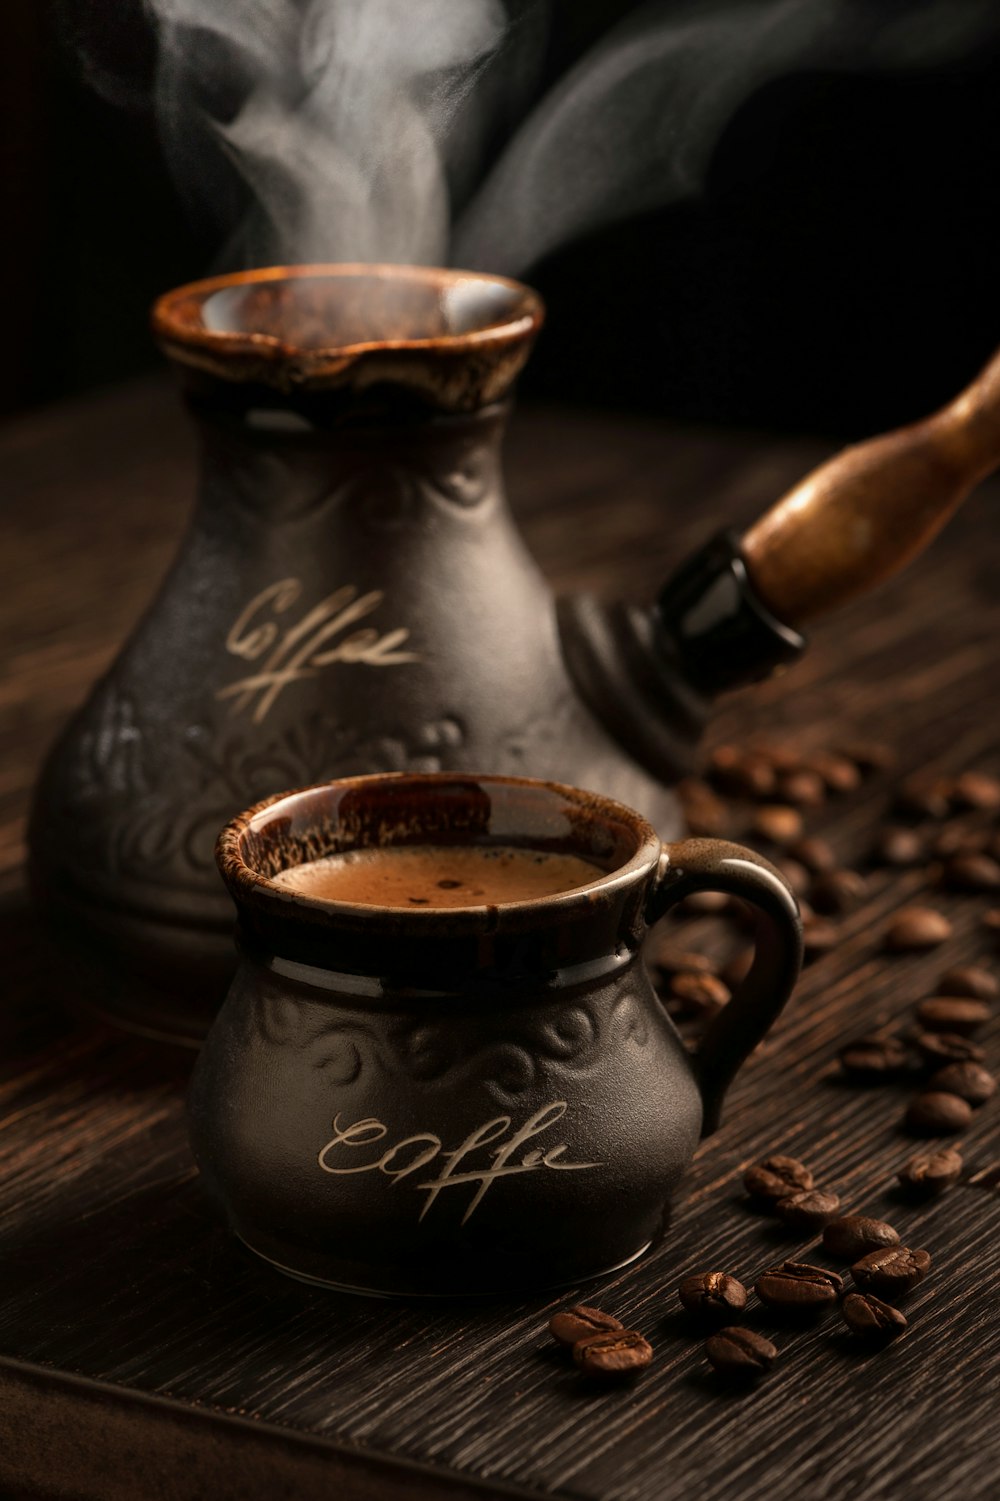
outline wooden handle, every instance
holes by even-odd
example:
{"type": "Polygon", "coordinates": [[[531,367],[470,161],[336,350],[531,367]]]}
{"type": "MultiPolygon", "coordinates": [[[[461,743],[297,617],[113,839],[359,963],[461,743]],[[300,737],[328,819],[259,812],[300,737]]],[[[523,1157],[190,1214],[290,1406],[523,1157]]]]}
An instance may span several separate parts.
{"type": "Polygon", "coordinates": [[[928,419],[846,449],[815,470],[755,523],[743,539],[744,556],[752,582],[763,600],[780,620],[794,627],[836,608],[897,572],[929,543],[975,485],[1000,464],[1000,352],[969,387],[947,406],[928,419]]]}

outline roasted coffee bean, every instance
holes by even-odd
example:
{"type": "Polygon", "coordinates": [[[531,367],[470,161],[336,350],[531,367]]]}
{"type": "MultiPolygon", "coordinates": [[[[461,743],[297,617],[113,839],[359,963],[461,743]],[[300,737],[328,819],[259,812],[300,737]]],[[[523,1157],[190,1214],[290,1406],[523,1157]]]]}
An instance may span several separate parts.
{"type": "Polygon", "coordinates": [[[885,943],[887,948],[895,952],[918,951],[937,946],[951,936],[953,926],[944,915],[931,908],[912,906],[898,912],[886,930],[885,943]]]}
{"type": "Polygon", "coordinates": [[[781,872],[796,896],[800,898],[804,897],[809,889],[812,877],[806,867],[795,859],[785,858],[779,862],[781,872]]]}
{"type": "Polygon", "coordinates": [[[793,1312],[811,1312],[836,1301],[843,1287],[843,1279],[835,1272],[806,1263],[786,1261],[762,1274],[755,1283],[756,1295],[770,1307],[793,1312]]]}
{"type": "Polygon", "coordinates": [[[666,975],[670,975],[683,972],[693,972],[713,974],[717,972],[717,965],[710,957],[696,952],[678,949],[667,944],[655,947],[650,961],[657,970],[666,975]]]}
{"type": "Polygon", "coordinates": [[[695,836],[724,837],[732,832],[733,816],[730,808],[712,789],[706,782],[693,778],[684,778],[676,788],[686,826],[690,834],[695,836]]]}
{"type": "Polygon", "coordinates": [[[737,1279],[724,1272],[714,1271],[689,1276],[679,1285],[678,1294],[683,1307],[690,1312],[715,1318],[728,1317],[743,1310],[747,1301],[747,1290],[737,1279]]]}
{"type": "Polygon", "coordinates": [[[880,742],[855,742],[842,748],[841,753],[855,764],[863,774],[886,772],[895,768],[898,758],[892,747],[880,742]]]}
{"type": "Polygon", "coordinates": [[[844,1073],[857,1082],[882,1082],[897,1075],[903,1071],[907,1063],[908,1053],[902,1042],[895,1038],[873,1035],[858,1039],[842,1048],[839,1054],[839,1062],[844,1073]]]}
{"type": "Polygon", "coordinates": [[[774,767],[767,758],[753,752],[743,752],[732,746],[719,746],[711,754],[709,759],[711,780],[724,792],[737,797],[762,798],[771,796],[774,791],[776,780],[774,767]]]}
{"type": "Polygon", "coordinates": [[[915,776],[906,779],[900,786],[895,802],[897,810],[906,816],[921,819],[945,819],[950,811],[950,784],[941,778],[929,779],[923,776],[915,776]]]}
{"type": "Polygon", "coordinates": [[[772,765],[776,772],[783,773],[800,769],[804,763],[802,754],[796,747],[783,743],[772,744],[756,747],[757,753],[764,757],[772,765]]]}
{"type": "Polygon", "coordinates": [[[814,771],[821,779],[829,792],[839,795],[846,795],[856,790],[861,783],[861,775],[858,767],[854,761],[844,756],[830,753],[822,753],[810,757],[807,764],[809,770],[814,771]]]}
{"type": "Polygon", "coordinates": [[[811,874],[816,875],[836,868],[837,861],[833,849],[826,840],[816,836],[810,836],[799,841],[789,849],[788,854],[806,868],[811,874]]]}
{"type": "Polygon", "coordinates": [[[951,799],[953,806],[960,810],[993,811],[1000,809],[1000,780],[991,776],[971,771],[961,774],[955,781],[951,790],[951,799]]]}
{"type": "Polygon", "coordinates": [[[982,1062],[985,1056],[984,1050],[972,1041],[956,1034],[919,1031],[914,1034],[912,1041],[925,1063],[933,1067],[952,1062],[982,1062]]]}
{"type": "Polygon", "coordinates": [[[634,1376],[651,1364],[653,1354],[652,1347],[640,1333],[634,1330],[621,1329],[617,1331],[594,1334],[579,1340],[573,1346],[573,1359],[585,1376],[624,1379],[634,1376]]]}
{"type": "Polygon", "coordinates": [[[720,976],[732,992],[739,985],[749,972],[754,958],[754,949],[750,947],[739,951],[728,960],[720,972],[720,976]]]}
{"type": "Polygon", "coordinates": [[[815,918],[803,921],[803,937],[804,951],[806,959],[816,958],[835,947],[839,939],[839,931],[835,925],[823,919],[815,918]]]}
{"type": "Polygon", "coordinates": [[[982,926],[989,932],[993,934],[1000,933],[1000,907],[993,908],[984,913],[981,919],[982,926]]]}
{"type": "Polygon", "coordinates": [[[972,1061],[950,1063],[933,1075],[928,1084],[929,1090],[958,1096],[973,1106],[981,1105],[991,1098],[997,1091],[997,1082],[994,1076],[980,1064],[972,1061]]]}
{"type": "Polygon", "coordinates": [[[901,868],[905,868],[918,864],[924,856],[924,839],[911,828],[890,826],[881,831],[876,838],[872,852],[872,859],[876,864],[901,868]]]}
{"type": "Polygon", "coordinates": [[[798,1160],[781,1154],[773,1154],[753,1164],[744,1171],[743,1183],[747,1193],[754,1199],[772,1204],[796,1192],[812,1190],[815,1180],[809,1169],[798,1160]]]}
{"type": "Polygon", "coordinates": [[[840,1209],[840,1198],[835,1194],[815,1189],[796,1193],[776,1202],[775,1211],[778,1217],[793,1230],[811,1230],[823,1227],[840,1209]]]}
{"type": "Polygon", "coordinates": [[[731,898],[724,893],[712,891],[698,891],[688,895],[680,905],[684,912],[696,916],[721,914],[730,906],[731,898]]]}
{"type": "Polygon", "coordinates": [[[558,1311],[551,1316],[548,1325],[549,1331],[562,1346],[573,1347],[580,1340],[596,1334],[620,1331],[623,1327],[620,1321],[598,1309],[584,1305],[574,1305],[558,1311]]]}
{"type": "Polygon", "coordinates": [[[968,1101],[955,1094],[935,1090],[922,1092],[912,1100],[904,1115],[904,1127],[909,1133],[924,1136],[954,1134],[967,1128],[972,1118],[972,1107],[968,1101]]]}
{"type": "Polygon", "coordinates": [[[971,893],[985,893],[1000,889],[1000,863],[984,853],[960,853],[953,856],[946,864],[943,876],[945,884],[952,890],[971,893]]]}
{"type": "Polygon", "coordinates": [[[890,1246],[868,1254],[852,1266],[851,1273],[855,1283],[862,1292],[873,1291],[877,1294],[898,1295],[908,1291],[924,1279],[931,1264],[931,1257],[926,1250],[912,1250],[903,1246],[890,1246]]]}
{"type": "Polygon", "coordinates": [[[899,1236],[895,1229],[886,1222],[866,1216],[851,1215],[830,1221],[823,1230],[822,1243],[824,1248],[831,1256],[852,1262],[869,1253],[890,1245],[899,1244],[899,1236]]]}
{"type": "Polygon", "coordinates": [[[907,1326],[907,1320],[900,1311],[872,1294],[849,1293],[842,1301],[841,1310],[844,1320],[853,1333],[862,1337],[885,1339],[899,1335],[907,1326]]]}
{"type": "Polygon", "coordinates": [[[750,1379],[768,1369],[777,1356],[777,1349],[769,1340],[754,1331],[739,1327],[730,1327],[719,1331],[706,1341],[705,1352],[708,1361],[719,1374],[731,1379],[750,1379]]]}
{"type": "Polygon", "coordinates": [[[850,869],[839,869],[820,874],[814,879],[810,892],[810,899],[816,911],[823,914],[844,914],[855,909],[861,903],[866,891],[866,882],[860,874],[850,869]]]}
{"type": "Polygon", "coordinates": [[[787,846],[801,837],[802,831],[802,816],[795,808],[780,804],[767,804],[758,808],[751,825],[751,833],[778,846],[787,846]]]}
{"type": "Polygon", "coordinates": [[[956,826],[947,826],[938,832],[929,845],[928,851],[934,858],[945,860],[960,854],[979,854],[985,849],[987,836],[980,832],[973,832],[956,826]]]}
{"type": "Polygon", "coordinates": [[[720,1010],[730,999],[730,990],[718,976],[702,972],[680,972],[672,976],[669,982],[669,992],[696,1014],[709,1014],[720,1010]]]}
{"type": "Polygon", "coordinates": [[[938,1151],[912,1157],[898,1173],[898,1180],[901,1186],[915,1197],[929,1198],[938,1195],[960,1178],[964,1162],[957,1150],[945,1148],[938,1151]]]}
{"type": "Polygon", "coordinates": [[[991,1009],[988,1003],[969,997],[935,996],[920,1002],[915,1009],[915,1014],[923,1030],[963,1035],[974,1033],[989,1020],[991,1009]]]}
{"type": "Polygon", "coordinates": [[[987,1000],[995,999],[1000,993],[1000,984],[994,974],[981,966],[956,966],[945,972],[938,981],[937,994],[952,997],[959,996],[987,1000]]]}
{"type": "Polygon", "coordinates": [[[826,797],[826,785],[823,779],[816,771],[809,769],[802,769],[778,775],[776,792],[780,801],[801,808],[816,808],[822,806],[826,797]]]}

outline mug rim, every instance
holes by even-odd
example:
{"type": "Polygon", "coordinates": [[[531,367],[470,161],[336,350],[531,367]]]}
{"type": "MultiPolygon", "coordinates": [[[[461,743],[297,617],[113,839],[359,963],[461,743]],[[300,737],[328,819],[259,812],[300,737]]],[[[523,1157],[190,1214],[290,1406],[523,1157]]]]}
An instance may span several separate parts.
{"type": "Polygon", "coordinates": [[[368,926],[391,923],[398,932],[429,936],[433,928],[446,927],[451,931],[486,932],[541,916],[578,914],[644,880],[660,866],[666,851],[655,828],[637,811],[615,799],[568,784],[536,778],[447,771],[423,773],[401,771],[369,773],[334,779],[271,795],[238,814],[220,831],[215,854],[222,876],[237,902],[279,904],[291,919],[297,912],[318,919],[368,926]],[[509,902],[462,906],[405,908],[386,904],[356,903],[315,896],[280,884],[254,867],[244,850],[247,835],[261,832],[261,821],[286,804],[290,812],[310,795],[320,802],[323,791],[393,785],[431,789],[465,782],[490,787],[523,788],[567,802],[591,815],[596,823],[613,821],[633,834],[636,845],[627,859],[587,883],[550,894],[509,902]]]}

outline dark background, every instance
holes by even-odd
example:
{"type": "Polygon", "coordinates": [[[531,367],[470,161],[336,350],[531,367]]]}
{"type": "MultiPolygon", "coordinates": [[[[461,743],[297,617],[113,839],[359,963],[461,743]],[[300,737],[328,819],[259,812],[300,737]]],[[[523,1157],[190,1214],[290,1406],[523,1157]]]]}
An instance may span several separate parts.
{"type": "MultiPolygon", "coordinates": [[[[522,386],[523,395],[626,407],[676,417],[856,436],[919,414],[960,387],[1000,340],[997,230],[1000,217],[1000,46],[989,36],[963,64],[893,75],[809,73],[773,83],[753,96],[730,122],[717,147],[703,196],[591,236],[529,272],[549,303],[549,325],[522,386]]],[[[218,247],[209,229],[190,224],[168,178],[145,102],[153,54],[138,12],[122,0],[71,0],[48,10],[36,0],[4,0],[0,57],[0,197],[6,229],[0,240],[5,301],[0,413],[129,377],[158,363],[147,330],[147,306],[159,291],[209,271],[218,247]],[[127,108],[114,107],[90,87],[78,60],[80,48],[127,80],[127,108]]],[[[545,76],[553,79],[625,8],[604,0],[557,5],[545,76]]]]}

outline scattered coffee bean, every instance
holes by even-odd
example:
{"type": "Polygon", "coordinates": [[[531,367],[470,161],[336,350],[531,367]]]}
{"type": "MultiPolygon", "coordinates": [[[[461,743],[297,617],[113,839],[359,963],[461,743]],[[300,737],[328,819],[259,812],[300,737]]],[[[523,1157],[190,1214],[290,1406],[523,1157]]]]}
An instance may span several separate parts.
{"type": "Polygon", "coordinates": [[[843,1279],[835,1272],[806,1263],[787,1261],[765,1272],[756,1281],[755,1290],[759,1299],[770,1307],[793,1312],[810,1312],[836,1301],[843,1287],[843,1279]]]}
{"type": "Polygon", "coordinates": [[[768,760],[775,770],[780,773],[793,771],[801,768],[804,763],[801,752],[794,747],[783,743],[779,744],[771,744],[757,747],[758,753],[768,760]]]}
{"type": "Polygon", "coordinates": [[[758,809],[751,825],[752,833],[778,846],[787,846],[801,837],[802,831],[802,815],[794,808],[779,804],[765,804],[758,809]]]}
{"type": "Polygon", "coordinates": [[[754,1331],[739,1327],[730,1327],[719,1331],[706,1341],[705,1350],[706,1357],[716,1371],[729,1379],[749,1379],[767,1370],[776,1358],[778,1352],[773,1343],[754,1331]]]}
{"type": "Polygon", "coordinates": [[[989,1020],[991,1009],[987,1002],[968,997],[935,996],[920,1002],[914,1010],[923,1030],[965,1035],[973,1033],[989,1020]]]}
{"type": "Polygon", "coordinates": [[[775,1211],[778,1217],[792,1229],[808,1231],[820,1228],[836,1215],[840,1208],[840,1198],[835,1194],[814,1189],[795,1193],[777,1201],[775,1211]]]}
{"type": "Polygon", "coordinates": [[[652,1347],[639,1332],[620,1328],[618,1331],[594,1334],[579,1340],[573,1345],[573,1359],[586,1376],[622,1379],[633,1376],[650,1365],[653,1354],[652,1347]]]}
{"type": "Polygon", "coordinates": [[[826,785],[822,777],[815,771],[808,769],[802,769],[779,775],[776,789],[778,798],[783,802],[799,808],[815,808],[823,805],[826,795],[826,785]]]}
{"type": "Polygon", "coordinates": [[[936,1090],[922,1092],[912,1100],[904,1115],[904,1128],[912,1134],[933,1136],[957,1133],[967,1128],[972,1118],[972,1106],[964,1099],[957,1095],[936,1090]]]}
{"type": "Polygon", "coordinates": [[[952,997],[959,996],[970,997],[983,1000],[990,1000],[1000,995],[1000,984],[994,974],[981,966],[956,966],[946,971],[939,979],[936,994],[952,997]]]}
{"type": "Polygon", "coordinates": [[[844,756],[828,753],[822,753],[809,758],[808,769],[815,772],[821,779],[829,792],[839,795],[846,795],[856,790],[861,782],[860,770],[854,761],[844,756]]]}
{"type": "Polygon", "coordinates": [[[885,935],[885,946],[893,952],[919,951],[936,946],[951,936],[953,926],[944,915],[931,908],[913,906],[900,910],[890,924],[885,935]]]}
{"type": "Polygon", "coordinates": [[[804,897],[809,890],[812,878],[806,867],[795,859],[785,858],[779,862],[779,868],[795,895],[800,898],[804,897]]]}
{"type": "Polygon", "coordinates": [[[950,785],[941,778],[931,779],[918,775],[907,779],[901,784],[894,804],[899,812],[907,816],[922,819],[945,819],[950,811],[950,785]]]}
{"type": "Polygon", "coordinates": [[[1000,809],[1000,780],[991,776],[975,772],[965,772],[956,779],[951,790],[951,798],[953,806],[961,810],[992,811],[1000,809]]]}
{"type": "Polygon", "coordinates": [[[912,1157],[897,1174],[900,1185],[915,1197],[929,1198],[938,1195],[960,1178],[964,1162],[956,1149],[944,1148],[938,1151],[912,1157]]]}
{"type": "Polygon", "coordinates": [[[685,823],[689,832],[694,836],[724,837],[732,832],[733,817],[730,808],[712,789],[706,782],[693,778],[685,778],[677,786],[676,790],[680,801],[685,823]]]}
{"type": "Polygon", "coordinates": [[[871,856],[877,864],[902,868],[913,866],[919,863],[924,853],[924,842],[921,836],[911,829],[902,827],[888,827],[878,835],[871,856]]]}
{"type": "Polygon", "coordinates": [[[729,907],[731,899],[725,893],[710,891],[698,891],[692,893],[684,899],[681,905],[684,912],[691,915],[714,915],[723,912],[729,907]]]}
{"type": "Polygon", "coordinates": [[[752,752],[743,752],[732,746],[719,746],[712,752],[709,759],[711,779],[724,792],[737,797],[763,798],[773,795],[776,781],[774,767],[767,758],[752,752]]]}
{"type": "Polygon", "coordinates": [[[946,865],[943,876],[945,884],[952,890],[971,893],[991,892],[1000,889],[1000,864],[986,853],[960,853],[953,856],[946,865]]]}
{"type": "Polygon", "coordinates": [[[895,768],[897,761],[896,753],[891,746],[878,742],[855,742],[842,748],[842,754],[854,763],[863,774],[869,774],[889,771],[895,768]]]}
{"type": "Polygon", "coordinates": [[[855,909],[864,897],[868,885],[860,874],[850,869],[839,869],[820,874],[814,879],[810,893],[810,898],[816,911],[825,914],[844,914],[855,909]]]}
{"type": "Polygon", "coordinates": [[[851,1273],[855,1283],[861,1291],[899,1295],[911,1289],[923,1280],[931,1264],[931,1257],[926,1250],[914,1250],[901,1246],[890,1246],[868,1254],[852,1266],[851,1273]]]}
{"type": "Polygon", "coordinates": [[[781,1154],[773,1154],[753,1164],[744,1171],[743,1183],[747,1193],[754,1199],[771,1204],[796,1192],[811,1190],[814,1185],[814,1178],[810,1170],[798,1160],[781,1154]]]}
{"type": "Polygon", "coordinates": [[[562,1346],[573,1347],[580,1340],[596,1334],[620,1331],[623,1327],[619,1320],[595,1308],[584,1305],[574,1305],[554,1313],[549,1320],[548,1330],[562,1346]]]}
{"type": "Polygon", "coordinates": [[[991,1098],[997,1091],[997,1082],[994,1076],[979,1063],[971,1061],[950,1063],[933,1075],[927,1088],[935,1092],[939,1091],[958,1096],[973,1106],[981,1105],[991,1098]]]}
{"type": "Polygon", "coordinates": [[[986,838],[984,834],[953,826],[947,826],[938,832],[929,845],[929,853],[936,858],[945,860],[960,854],[980,854],[985,848],[986,838]]]}
{"type": "Polygon", "coordinates": [[[996,908],[992,908],[982,915],[981,921],[982,925],[989,933],[1000,933],[1000,907],[996,908]]]}
{"type": "Polygon", "coordinates": [[[724,1272],[713,1271],[690,1276],[681,1283],[678,1294],[683,1307],[690,1312],[715,1318],[727,1317],[744,1309],[747,1302],[746,1288],[735,1278],[724,1272]]]}
{"type": "Polygon", "coordinates": [[[672,975],[669,984],[670,993],[679,1000],[687,1004],[694,1013],[703,1014],[720,1010],[730,999],[730,990],[721,979],[709,973],[692,971],[682,972],[672,975]]]}
{"type": "Polygon", "coordinates": [[[839,931],[834,924],[819,918],[803,921],[803,937],[805,959],[813,959],[833,949],[839,940],[839,931]]]}
{"type": "Polygon", "coordinates": [[[839,1054],[839,1062],[844,1073],[857,1082],[882,1082],[897,1075],[903,1071],[907,1063],[908,1053],[902,1042],[895,1038],[873,1035],[858,1039],[842,1048],[839,1054]]]}
{"type": "Polygon", "coordinates": [[[925,1031],[918,1031],[913,1037],[913,1043],[925,1063],[933,1067],[952,1062],[982,1062],[985,1056],[984,1049],[967,1038],[952,1033],[925,1031]]]}
{"type": "Polygon", "coordinates": [[[842,1301],[841,1310],[844,1320],[853,1333],[862,1337],[886,1339],[900,1334],[907,1326],[907,1320],[900,1311],[872,1294],[849,1293],[842,1301]]]}
{"type": "Polygon", "coordinates": [[[817,836],[810,836],[799,841],[788,850],[789,855],[804,866],[811,874],[815,875],[836,868],[837,861],[833,849],[827,841],[817,836]]]}
{"type": "Polygon", "coordinates": [[[705,955],[692,951],[682,950],[666,945],[654,948],[650,961],[654,968],[664,975],[669,976],[680,972],[716,973],[716,962],[705,955]]]}
{"type": "Polygon", "coordinates": [[[731,991],[735,990],[749,972],[754,958],[754,949],[750,947],[739,951],[728,960],[721,970],[720,975],[731,991]]]}
{"type": "Polygon", "coordinates": [[[867,1216],[852,1215],[833,1220],[824,1227],[822,1242],[824,1248],[831,1256],[852,1262],[869,1253],[890,1245],[899,1244],[899,1236],[895,1229],[887,1223],[867,1216]]]}

